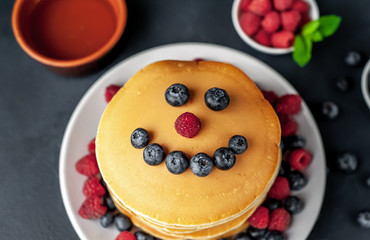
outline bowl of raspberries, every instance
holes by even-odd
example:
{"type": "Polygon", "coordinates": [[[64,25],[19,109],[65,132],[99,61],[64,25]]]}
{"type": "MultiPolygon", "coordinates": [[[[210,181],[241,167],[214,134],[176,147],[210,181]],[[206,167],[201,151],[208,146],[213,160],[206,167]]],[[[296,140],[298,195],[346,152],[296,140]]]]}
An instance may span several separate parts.
{"type": "Polygon", "coordinates": [[[301,29],[304,25],[312,20],[318,19],[320,15],[318,7],[315,0],[234,0],[232,11],[232,18],[233,24],[238,34],[242,39],[244,41],[252,47],[262,52],[270,54],[284,54],[292,52],[295,35],[300,33],[301,29]]]}

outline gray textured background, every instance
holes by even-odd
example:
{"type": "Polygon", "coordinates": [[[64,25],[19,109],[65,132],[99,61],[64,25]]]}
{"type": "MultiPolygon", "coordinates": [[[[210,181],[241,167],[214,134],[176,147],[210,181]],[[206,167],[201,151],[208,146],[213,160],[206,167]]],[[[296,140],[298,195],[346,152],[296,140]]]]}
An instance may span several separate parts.
{"type": "Polygon", "coordinates": [[[355,174],[345,175],[331,169],[328,174],[327,189],[321,215],[309,239],[370,239],[370,231],[359,228],[355,222],[357,211],[370,207],[370,190],[364,183],[367,176],[370,176],[370,112],[363,101],[360,90],[361,67],[355,69],[344,66],[343,59],[347,51],[353,49],[361,51],[370,58],[370,1],[360,0],[319,0],[318,4],[322,15],[334,13],[343,17],[343,23],[338,33],[329,39],[314,46],[313,59],[309,65],[302,69],[296,66],[290,55],[280,56],[271,56],[262,54],[252,49],[241,40],[234,30],[231,20],[231,9],[232,1],[198,0],[127,0],[129,16],[127,28],[113,58],[97,72],[89,76],[70,78],[59,76],[50,72],[23,52],[14,39],[10,23],[13,1],[1,0],[0,17],[0,208],[0,239],[27,239],[31,240],[56,239],[78,239],[66,215],[60,193],[58,177],[58,159],[62,137],[69,118],[80,98],[99,76],[120,61],[133,54],[145,49],[164,44],[178,42],[208,42],[228,46],[248,53],[262,60],[274,68],[290,81],[306,101],[313,112],[319,126],[325,146],[329,168],[337,151],[349,150],[355,152],[360,160],[360,167],[355,174]],[[326,100],[332,100],[338,103],[341,109],[341,116],[333,121],[324,120],[320,115],[319,103],[326,100]],[[335,76],[351,76],[355,83],[353,89],[347,93],[339,93],[334,86],[335,76]]]}

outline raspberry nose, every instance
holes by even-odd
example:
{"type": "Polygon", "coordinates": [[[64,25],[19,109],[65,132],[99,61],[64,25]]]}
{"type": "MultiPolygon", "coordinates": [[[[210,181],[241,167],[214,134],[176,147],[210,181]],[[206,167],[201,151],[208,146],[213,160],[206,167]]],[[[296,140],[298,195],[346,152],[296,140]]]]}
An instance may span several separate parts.
{"type": "Polygon", "coordinates": [[[198,117],[192,113],[188,112],[185,112],[178,117],[175,122],[175,128],[177,133],[184,137],[188,138],[192,138],[196,136],[199,132],[201,128],[201,123],[198,117]]]}

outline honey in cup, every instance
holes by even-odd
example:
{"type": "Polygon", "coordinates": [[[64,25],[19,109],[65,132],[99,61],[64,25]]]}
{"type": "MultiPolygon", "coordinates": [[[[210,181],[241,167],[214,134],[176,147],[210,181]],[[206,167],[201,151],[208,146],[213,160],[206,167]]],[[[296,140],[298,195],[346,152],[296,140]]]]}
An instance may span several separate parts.
{"type": "Polygon", "coordinates": [[[15,35],[20,45],[30,56],[47,65],[54,67],[65,68],[76,67],[93,62],[108,52],[118,41],[123,31],[126,21],[126,7],[123,0],[18,0],[15,5],[13,12],[13,27],[15,35]]]}

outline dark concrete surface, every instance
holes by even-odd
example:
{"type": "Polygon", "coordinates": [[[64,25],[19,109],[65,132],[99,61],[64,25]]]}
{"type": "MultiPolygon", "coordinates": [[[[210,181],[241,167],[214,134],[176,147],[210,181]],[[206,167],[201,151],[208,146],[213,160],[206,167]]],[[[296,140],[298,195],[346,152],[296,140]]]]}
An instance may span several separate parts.
{"type": "Polygon", "coordinates": [[[43,240],[50,239],[78,239],[64,209],[60,192],[58,174],[59,151],[64,131],[70,116],[79,100],[90,86],[106,71],[120,61],[135,53],[152,47],[174,42],[207,42],[223,45],[237,49],[257,57],[281,73],[296,88],[312,110],[321,132],[327,154],[327,160],[329,167],[326,195],[320,216],[309,238],[311,240],[370,239],[370,229],[362,229],[356,225],[356,216],[359,210],[370,208],[370,188],[366,187],[365,180],[370,174],[370,111],[366,106],[361,94],[360,83],[361,68],[352,68],[345,66],[343,59],[347,51],[352,49],[362,51],[367,59],[370,55],[370,2],[362,0],[345,1],[318,0],[318,4],[322,15],[334,13],[343,17],[343,24],[335,35],[322,43],[315,44],[311,63],[302,69],[293,62],[290,55],[278,56],[265,55],[247,46],[239,37],[233,27],[231,19],[231,0],[218,1],[214,0],[128,0],[128,24],[122,39],[113,56],[100,70],[88,76],[69,78],[54,74],[24,53],[15,41],[11,27],[11,12],[14,1],[1,0],[0,15],[0,220],[0,239],[10,240],[15,239],[43,240]],[[331,168],[337,151],[351,151],[359,155],[360,167],[354,174],[346,175],[331,168]],[[320,103],[326,100],[333,100],[340,106],[341,112],[339,118],[331,121],[322,118],[320,112],[320,103]],[[353,78],[354,87],[347,93],[338,92],[333,84],[336,76],[347,76],[353,78]]]}

